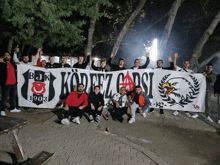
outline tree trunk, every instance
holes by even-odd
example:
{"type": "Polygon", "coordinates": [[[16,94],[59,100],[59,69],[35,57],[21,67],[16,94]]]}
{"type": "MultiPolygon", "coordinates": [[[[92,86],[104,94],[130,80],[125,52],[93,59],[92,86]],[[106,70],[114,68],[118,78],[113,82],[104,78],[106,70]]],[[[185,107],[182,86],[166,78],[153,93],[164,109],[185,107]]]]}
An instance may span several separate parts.
{"type": "Polygon", "coordinates": [[[212,59],[216,57],[220,57],[220,51],[219,51],[215,53],[205,60],[201,62],[200,67],[202,67],[208,64],[212,59]]]}
{"type": "Polygon", "coordinates": [[[160,50],[159,55],[163,55],[164,52],[169,38],[174,22],[177,12],[181,4],[184,0],[174,0],[173,4],[171,8],[168,13],[168,20],[165,27],[160,43],[160,50]]]}
{"type": "Polygon", "coordinates": [[[20,59],[22,54],[23,54],[24,46],[25,48],[25,43],[23,43],[21,48],[18,54],[18,59],[20,59]]]}
{"type": "MultiPolygon", "coordinates": [[[[88,41],[87,45],[86,54],[88,52],[92,52],[93,39],[94,33],[95,28],[96,20],[95,18],[90,18],[90,27],[88,31],[89,31],[88,36],[88,41]]],[[[90,57],[91,59],[93,58],[91,57],[90,57]]],[[[92,53],[91,54],[92,56],[92,53]]]]}
{"type": "Polygon", "coordinates": [[[212,35],[212,34],[214,31],[216,27],[220,20],[220,11],[219,11],[215,18],[213,20],[208,28],[204,33],[202,37],[201,37],[194,50],[194,53],[197,53],[198,57],[198,59],[201,55],[201,54],[203,47],[208,40],[209,36],[212,35]]]}
{"type": "Polygon", "coordinates": [[[8,45],[7,51],[11,54],[12,52],[13,39],[10,39],[8,45]]]}
{"type": "Polygon", "coordinates": [[[120,44],[124,36],[128,30],[129,29],[129,25],[133,22],[134,18],[138,15],[140,11],[145,4],[146,0],[140,0],[140,3],[134,11],[126,22],[124,26],[123,27],[123,28],[119,34],[117,39],[115,43],[111,54],[112,54],[116,55],[118,51],[120,44]]]}

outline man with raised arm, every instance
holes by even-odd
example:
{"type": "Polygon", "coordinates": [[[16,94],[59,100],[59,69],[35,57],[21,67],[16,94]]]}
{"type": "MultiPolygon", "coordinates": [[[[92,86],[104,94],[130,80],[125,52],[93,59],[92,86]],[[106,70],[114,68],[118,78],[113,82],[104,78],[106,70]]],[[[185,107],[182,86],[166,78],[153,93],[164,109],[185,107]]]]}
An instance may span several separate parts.
{"type": "Polygon", "coordinates": [[[104,59],[102,59],[100,65],[100,67],[96,67],[94,64],[94,59],[92,62],[91,67],[95,70],[103,72],[108,72],[108,70],[106,68],[106,60],[104,59]]]}
{"type": "Polygon", "coordinates": [[[91,52],[87,52],[87,59],[84,63],[84,56],[80,55],[78,58],[78,62],[73,65],[73,68],[86,69],[87,66],[90,61],[90,56],[91,52]]]}
{"type": "Polygon", "coordinates": [[[77,91],[75,91],[71,92],[67,98],[66,97],[64,112],[64,117],[61,121],[61,123],[65,125],[69,125],[70,124],[68,119],[70,115],[73,117],[72,123],[73,122],[79,124],[80,124],[80,119],[84,113],[85,109],[88,105],[88,98],[87,94],[83,92],[84,88],[84,85],[82,84],[78,84],[77,89],[77,91]]]}
{"type": "Polygon", "coordinates": [[[107,64],[111,67],[112,71],[124,70],[127,68],[124,67],[124,63],[125,59],[121,58],[119,60],[119,65],[113,64],[112,65],[111,61],[114,56],[112,53],[111,56],[107,62],[107,64]]]}
{"type": "Polygon", "coordinates": [[[34,60],[31,62],[29,62],[29,56],[28,55],[24,55],[23,57],[23,61],[19,61],[17,57],[17,51],[14,52],[13,59],[16,64],[22,64],[33,65],[38,61],[39,55],[42,50],[43,49],[39,48],[36,55],[34,60]]]}
{"type": "MultiPolygon", "coordinates": [[[[178,66],[177,66],[176,62],[178,57],[178,53],[175,53],[174,56],[174,66],[175,70],[181,72],[185,72],[193,74],[194,73],[193,70],[189,69],[190,65],[190,61],[189,60],[185,60],[183,64],[183,68],[181,68],[178,66]]],[[[187,111],[185,111],[185,113],[187,117],[191,117],[190,113],[187,111]]],[[[173,115],[175,116],[179,114],[179,111],[174,111],[173,115]]]]}
{"type": "MultiPolygon", "coordinates": [[[[168,67],[163,67],[163,62],[164,61],[160,60],[157,61],[157,65],[156,69],[160,69],[173,70],[174,68],[174,63],[172,61],[172,57],[169,56],[168,59],[169,63],[170,61],[170,66],[168,67]]],[[[160,114],[163,115],[164,113],[163,109],[160,109],[160,114]]],[[[151,113],[154,112],[154,108],[151,108],[150,111],[151,113]]]]}
{"type": "Polygon", "coordinates": [[[147,57],[146,62],[144,65],[140,66],[140,60],[139,59],[135,59],[134,64],[134,66],[130,68],[135,70],[136,69],[143,69],[147,68],[148,64],[149,66],[150,61],[149,57],[149,53],[146,53],[146,59],[147,57]]]}
{"type": "Polygon", "coordinates": [[[130,124],[134,122],[135,122],[135,120],[136,112],[137,108],[141,108],[142,114],[143,112],[143,117],[146,117],[146,112],[147,112],[149,107],[151,104],[151,103],[148,96],[144,91],[143,93],[141,86],[137,85],[135,88],[135,94],[133,98],[133,104],[131,106],[131,119],[129,121],[130,124]]]}

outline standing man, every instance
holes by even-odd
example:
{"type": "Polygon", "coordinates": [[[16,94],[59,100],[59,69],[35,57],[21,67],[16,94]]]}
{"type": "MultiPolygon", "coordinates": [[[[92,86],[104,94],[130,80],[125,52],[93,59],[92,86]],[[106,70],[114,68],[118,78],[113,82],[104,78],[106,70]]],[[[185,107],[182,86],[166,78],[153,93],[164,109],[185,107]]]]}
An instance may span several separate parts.
{"type": "Polygon", "coordinates": [[[107,63],[112,69],[112,71],[124,70],[127,68],[124,67],[124,63],[125,59],[124,58],[120,58],[119,61],[119,65],[113,64],[112,65],[111,61],[114,56],[112,53],[111,56],[107,62],[107,63]]]}
{"type": "Polygon", "coordinates": [[[2,95],[1,104],[1,110],[0,108],[1,114],[2,116],[6,116],[5,109],[6,105],[6,101],[8,97],[8,93],[9,94],[10,100],[10,112],[18,112],[22,111],[20,110],[15,107],[16,89],[16,83],[15,68],[10,61],[11,60],[11,56],[9,52],[6,52],[4,55],[4,59],[5,63],[1,63],[0,71],[2,95]]]}
{"type": "Polygon", "coordinates": [[[43,49],[39,48],[36,55],[34,60],[31,62],[29,62],[29,56],[28,55],[24,55],[23,57],[23,61],[19,61],[17,57],[17,53],[15,50],[13,57],[14,62],[17,64],[22,64],[33,65],[38,61],[39,55],[42,51],[42,50],[43,49]]]}
{"type": "Polygon", "coordinates": [[[61,58],[61,63],[59,64],[59,68],[70,68],[71,67],[67,62],[67,56],[63,55],[61,58]]]}
{"type": "MultiPolygon", "coordinates": [[[[178,67],[176,64],[177,59],[178,57],[178,53],[175,53],[174,56],[174,67],[176,71],[183,72],[187,72],[192,74],[195,72],[193,70],[189,69],[190,65],[190,61],[189,60],[185,60],[183,64],[183,68],[178,67]]],[[[185,111],[185,115],[188,117],[191,117],[190,113],[187,111],[185,111]]],[[[179,114],[179,111],[174,111],[173,115],[175,116],[179,114]]]]}
{"type": "Polygon", "coordinates": [[[84,56],[80,55],[78,58],[78,62],[73,65],[73,68],[86,69],[86,67],[90,61],[90,56],[91,52],[87,52],[87,59],[84,63],[84,56]]]}
{"type": "Polygon", "coordinates": [[[46,68],[59,68],[59,64],[58,63],[54,63],[54,56],[50,56],[49,58],[50,62],[48,64],[47,62],[46,68]]]}
{"type": "Polygon", "coordinates": [[[108,72],[108,70],[106,68],[106,60],[102,59],[100,65],[100,67],[96,67],[94,64],[94,59],[92,62],[91,67],[95,70],[103,72],[108,72]]]}
{"type": "Polygon", "coordinates": [[[148,64],[149,66],[150,61],[149,57],[149,53],[146,53],[146,59],[147,57],[146,62],[143,66],[140,66],[140,60],[139,59],[135,59],[134,64],[134,66],[130,68],[135,70],[136,69],[143,69],[147,68],[148,64]]]}
{"type": "Polygon", "coordinates": [[[126,114],[130,114],[130,107],[128,99],[126,93],[126,89],[125,87],[121,87],[120,92],[121,93],[116,93],[113,98],[114,107],[116,115],[116,120],[120,121],[118,122],[123,122],[123,115],[126,114]]]}
{"type": "MultiPolygon", "coordinates": [[[[174,63],[172,61],[172,57],[168,57],[168,61],[170,62],[170,66],[168,67],[163,67],[163,61],[162,60],[158,60],[157,63],[157,67],[155,68],[160,69],[173,70],[174,68],[174,63]]],[[[160,109],[160,114],[163,115],[164,113],[163,109],[160,109]]],[[[150,112],[154,112],[154,108],[152,108],[151,107],[150,112]]]]}
{"type": "Polygon", "coordinates": [[[206,99],[205,97],[206,111],[205,109],[207,119],[209,122],[213,122],[213,121],[210,116],[211,112],[211,102],[212,104],[211,96],[213,95],[214,85],[214,84],[216,80],[216,75],[212,72],[213,70],[213,65],[211,64],[207,64],[206,69],[206,70],[203,74],[206,78],[206,99]]]}
{"type": "Polygon", "coordinates": [[[131,119],[129,121],[130,124],[134,122],[135,122],[135,118],[136,114],[135,115],[137,108],[141,108],[143,113],[143,117],[146,117],[146,112],[147,112],[149,107],[151,103],[148,96],[144,91],[143,93],[141,86],[137,85],[135,88],[135,92],[136,92],[133,99],[133,104],[131,106],[131,119]]]}
{"type": "Polygon", "coordinates": [[[99,122],[101,114],[102,114],[102,112],[104,104],[103,94],[100,93],[100,86],[95,86],[94,88],[94,92],[92,92],[90,93],[88,98],[89,106],[90,122],[94,122],[94,118],[96,121],[97,122],[99,122]]]}
{"type": "Polygon", "coordinates": [[[217,123],[220,124],[220,74],[218,74],[216,78],[216,80],[214,86],[214,96],[217,97],[218,103],[218,119],[217,123]]]}
{"type": "Polygon", "coordinates": [[[61,121],[61,123],[65,125],[69,125],[70,124],[68,119],[70,115],[75,118],[71,121],[79,124],[80,124],[80,119],[84,113],[85,109],[88,105],[88,98],[87,94],[83,92],[84,88],[84,85],[82,84],[78,84],[77,89],[77,91],[75,91],[71,92],[67,98],[66,97],[64,112],[64,117],[61,121]]]}

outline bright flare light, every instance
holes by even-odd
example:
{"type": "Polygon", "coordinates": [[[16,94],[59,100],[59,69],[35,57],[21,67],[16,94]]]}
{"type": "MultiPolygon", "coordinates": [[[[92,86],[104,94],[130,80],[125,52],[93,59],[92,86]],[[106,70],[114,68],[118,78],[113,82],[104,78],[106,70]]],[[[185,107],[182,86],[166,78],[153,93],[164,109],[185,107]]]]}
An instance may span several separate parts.
{"type": "Polygon", "coordinates": [[[157,59],[158,53],[158,43],[157,39],[154,39],[152,45],[152,47],[150,51],[150,59],[154,61],[158,60],[157,59]]]}
{"type": "Polygon", "coordinates": [[[98,61],[100,59],[96,57],[92,58],[96,61],[98,61]]]}

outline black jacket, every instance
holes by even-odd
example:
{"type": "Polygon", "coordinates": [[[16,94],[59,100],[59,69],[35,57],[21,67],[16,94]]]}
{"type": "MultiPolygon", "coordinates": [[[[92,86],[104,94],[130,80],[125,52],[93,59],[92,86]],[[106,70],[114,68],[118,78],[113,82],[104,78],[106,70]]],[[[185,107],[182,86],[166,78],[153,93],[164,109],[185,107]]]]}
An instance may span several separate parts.
{"type": "Polygon", "coordinates": [[[87,56],[87,59],[84,63],[80,64],[78,62],[73,65],[73,68],[85,69],[88,64],[90,60],[90,56],[91,55],[87,56]]]}
{"type": "Polygon", "coordinates": [[[216,77],[216,80],[214,84],[214,93],[216,93],[220,94],[220,75],[219,73],[216,77]]]}
{"type": "Polygon", "coordinates": [[[88,101],[90,105],[91,103],[95,106],[104,106],[104,103],[103,94],[99,93],[96,95],[95,92],[92,92],[89,94],[88,101]]]}
{"type": "MultiPolygon", "coordinates": [[[[174,63],[172,62],[170,62],[170,67],[162,67],[162,69],[171,70],[175,69],[174,68],[174,63]]],[[[158,68],[158,67],[157,66],[157,68],[158,68]]]]}
{"type": "Polygon", "coordinates": [[[124,67],[119,67],[119,65],[113,64],[111,62],[112,58],[109,58],[107,62],[107,64],[111,67],[112,71],[125,70],[127,69],[124,67]]]}
{"type": "Polygon", "coordinates": [[[52,63],[47,63],[46,66],[46,68],[60,68],[60,64],[58,63],[50,64],[52,63]]]}
{"type": "Polygon", "coordinates": [[[59,67],[60,68],[70,68],[71,66],[67,63],[66,62],[63,66],[60,62],[59,67]]]}
{"type": "Polygon", "coordinates": [[[103,72],[107,72],[108,70],[105,68],[100,67],[96,67],[94,64],[94,60],[93,59],[91,66],[94,70],[95,70],[103,72]]]}
{"type": "MultiPolygon", "coordinates": [[[[148,56],[146,62],[144,65],[138,67],[140,68],[137,69],[143,69],[147,68],[148,64],[149,66],[150,60],[148,56]]],[[[132,67],[130,68],[133,69],[134,69],[135,66],[134,66],[132,67]]]]}

